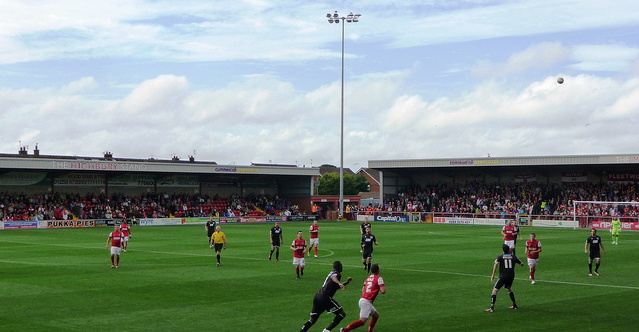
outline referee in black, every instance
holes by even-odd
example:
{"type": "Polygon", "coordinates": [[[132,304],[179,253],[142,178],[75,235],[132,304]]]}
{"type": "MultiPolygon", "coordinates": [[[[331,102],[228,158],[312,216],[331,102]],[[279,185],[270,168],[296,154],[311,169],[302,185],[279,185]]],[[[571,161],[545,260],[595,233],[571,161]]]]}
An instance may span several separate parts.
{"type": "Polygon", "coordinates": [[[346,316],[345,312],[338,302],[333,299],[333,297],[338,289],[345,290],[345,286],[352,281],[352,277],[348,277],[347,281],[341,284],[341,273],[343,268],[341,261],[335,261],[333,264],[333,270],[328,275],[322,287],[314,296],[312,309],[310,318],[302,327],[300,331],[303,332],[308,331],[309,328],[315,324],[321,314],[325,311],[337,315],[325,330],[332,331],[346,316]]]}

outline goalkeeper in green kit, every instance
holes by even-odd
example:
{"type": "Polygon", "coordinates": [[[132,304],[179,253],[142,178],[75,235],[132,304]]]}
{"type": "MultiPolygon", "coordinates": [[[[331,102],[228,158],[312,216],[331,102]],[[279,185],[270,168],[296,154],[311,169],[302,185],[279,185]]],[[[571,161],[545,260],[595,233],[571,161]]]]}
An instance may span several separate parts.
{"type": "Polygon", "coordinates": [[[612,238],[613,240],[612,244],[617,245],[618,245],[619,235],[621,228],[621,222],[619,218],[620,217],[615,217],[612,221],[610,230],[612,234],[612,238]]]}

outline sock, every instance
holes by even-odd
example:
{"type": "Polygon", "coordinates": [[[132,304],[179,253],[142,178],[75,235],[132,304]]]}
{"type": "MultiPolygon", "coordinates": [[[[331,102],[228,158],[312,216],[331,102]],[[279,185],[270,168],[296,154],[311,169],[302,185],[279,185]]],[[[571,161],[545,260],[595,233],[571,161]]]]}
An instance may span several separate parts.
{"type": "Polygon", "coordinates": [[[510,291],[512,292],[509,292],[509,295],[514,307],[517,307],[516,303],[515,298],[514,292],[510,291]]]}
{"type": "Polygon", "coordinates": [[[316,247],[314,247],[314,255],[317,256],[318,252],[318,248],[316,247]]]}
{"type": "Polygon", "coordinates": [[[278,249],[276,252],[276,259],[279,259],[279,253],[280,253],[278,249]]]}
{"type": "Polygon", "coordinates": [[[490,308],[493,309],[494,309],[495,304],[497,295],[496,294],[492,294],[491,297],[491,304],[490,308]]]}
{"type": "Polygon", "coordinates": [[[346,315],[344,311],[343,310],[339,312],[338,312],[333,320],[326,329],[330,331],[338,325],[343,319],[346,315]]]}
{"type": "Polygon", "coordinates": [[[297,277],[300,277],[299,266],[296,266],[296,273],[297,277]]]}
{"type": "Polygon", "coordinates": [[[111,256],[111,261],[113,266],[115,264],[114,260],[114,256],[111,256]]]}
{"type": "Polygon", "coordinates": [[[303,326],[300,331],[301,332],[307,331],[314,323],[310,320],[306,322],[303,326]]]}
{"type": "Polygon", "coordinates": [[[269,256],[270,257],[271,257],[274,251],[275,250],[271,250],[269,256]]]}
{"type": "Polygon", "coordinates": [[[371,317],[371,320],[369,324],[368,332],[372,332],[375,325],[378,319],[378,317],[371,317]]]}
{"type": "Polygon", "coordinates": [[[533,280],[534,282],[535,278],[535,271],[532,271],[530,272],[531,280],[533,280]]]}
{"type": "Polygon", "coordinates": [[[589,263],[589,271],[591,275],[592,273],[592,263],[589,263]]]}
{"type": "Polygon", "coordinates": [[[116,266],[120,265],[119,264],[120,258],[120,256],[116,256],[116,266]]]}
{"type": "Polygon", "coordinates": [[[596,271],[597,273],[600,266],[600,263],[598,263],[600,262],[596,263],[595,269],[595,273],[596,271]]]}
{"type": "Polygon", "coordinates": [[[357,320],[352,322],[345,328],[344,327],[344,331],[349,331],[353,329],[355,329],[364,325],[365,323],[360,319],[357,320]]]}
{"type": "Polygon", "coordinates": [[[367,267],[368,273],[372,272],[371,271],[371,263],[369,260],[367,267]]]}
{"type": "Polygon", "coordinates": [[[217,255],[216,256],[218,264],[220,263],[220,255],[219,254],[217,255]]]}

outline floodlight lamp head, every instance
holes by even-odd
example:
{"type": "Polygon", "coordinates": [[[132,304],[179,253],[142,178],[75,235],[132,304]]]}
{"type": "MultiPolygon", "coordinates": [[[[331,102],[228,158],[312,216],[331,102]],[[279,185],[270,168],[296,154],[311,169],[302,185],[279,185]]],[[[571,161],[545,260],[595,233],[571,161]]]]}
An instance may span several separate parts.
{"type": "Polygon", "coordinates": [[[333,15],[334,18],[338,18],[339,16],[337,11],[335,11],[335,13],[333,15]]]}
{"type": "Polygon", "coordinates": [[[332,15],[329,13],[325,15],[328,17],[326,18],[331,18],[332,15]]]}
{"type": "Polygon", "coordinates": [[[331,18],[329,18],[328,21],[330,23],[334,23],[334,20],[331,18]]]}

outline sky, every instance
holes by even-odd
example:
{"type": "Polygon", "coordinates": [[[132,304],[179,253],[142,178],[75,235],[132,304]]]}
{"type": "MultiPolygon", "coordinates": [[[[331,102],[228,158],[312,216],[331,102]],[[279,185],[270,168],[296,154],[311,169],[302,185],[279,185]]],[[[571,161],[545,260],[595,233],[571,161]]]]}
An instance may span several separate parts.
{"type": "Polygon", "coordinates": [[[116,158],[194,159],[226,165],[265,163],[305,166],[340,165],[341,87],[344,69],[343,121],[344,167],[355,170],[368,166],[368,160],[500,157],[638,153],[639,112],[639,0],[403,0],[304,1],[294,0],[92,0],[0,0],[0,153],[15,153],[24,146],[30,155],[37,144],[41,155],[101,157],[107,150],[116,158]],[[358,22],[330,24],[325,16],[336,12],[342,18],[350,13],[361,14],[358,22]],[[344,68],[342,64],[342,27],[344,31],[344,68]]]}

